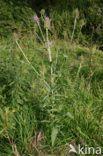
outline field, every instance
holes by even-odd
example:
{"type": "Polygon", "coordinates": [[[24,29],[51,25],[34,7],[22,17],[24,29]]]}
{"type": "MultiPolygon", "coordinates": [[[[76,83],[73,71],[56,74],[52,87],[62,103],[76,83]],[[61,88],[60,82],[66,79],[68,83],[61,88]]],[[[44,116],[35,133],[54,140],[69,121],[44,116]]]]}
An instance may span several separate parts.
{"type": "Polygon", "coordinates": [[[48,52],[48,48],[38,42],[33,36],[22,37],[16,40],[12,37],[7,40],[1,40],[0,45],[0,156],[65,156],[69,155],[69,144],[72,144],[76,150],[79,143],[82,146],[95,147],[93,148],[100,147],[102,150],[103,144],[103,52],[97,50],[95,46],[92,46],[88,48],[75,43],[70,43],[64,39],[62,40],[57,39],[52,42],[51,48],[52,62],[49,61],[48,52]]]}

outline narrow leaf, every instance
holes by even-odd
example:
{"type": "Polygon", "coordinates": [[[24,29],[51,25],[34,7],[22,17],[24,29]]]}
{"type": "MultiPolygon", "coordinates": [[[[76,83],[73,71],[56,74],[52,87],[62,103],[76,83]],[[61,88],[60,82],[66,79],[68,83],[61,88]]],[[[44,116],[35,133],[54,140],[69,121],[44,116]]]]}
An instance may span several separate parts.
{"type": "Polygon", "coordinates": [[[51,137],[52,145],[53,147],[58,133],[58,131],[57,127],[53,127],[52,130],[51,137]]]}

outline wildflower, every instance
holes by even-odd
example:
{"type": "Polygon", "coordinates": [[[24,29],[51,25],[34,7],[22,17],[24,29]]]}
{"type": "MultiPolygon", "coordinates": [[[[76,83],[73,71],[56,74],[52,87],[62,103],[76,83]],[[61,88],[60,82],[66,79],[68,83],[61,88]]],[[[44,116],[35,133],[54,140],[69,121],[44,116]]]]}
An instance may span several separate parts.
{"type": "Polygon", "coordinates": [[[46,45],[51,46],[52,44],[52,42],[50,41],[46,43],[48,44],[46,45]]]}
{"type": "Polygon", "coordinates": [[[46,29],[49,29],[50,27],[50,21],[49,17],[46,17],[45,20],[44,25],[46,29]]]}
{"type": "Polygon", "coordinates": [[[34,16],[33,18],[35,22],[36,20],[36,23],[39,19],[38,16],[34,16]]]}

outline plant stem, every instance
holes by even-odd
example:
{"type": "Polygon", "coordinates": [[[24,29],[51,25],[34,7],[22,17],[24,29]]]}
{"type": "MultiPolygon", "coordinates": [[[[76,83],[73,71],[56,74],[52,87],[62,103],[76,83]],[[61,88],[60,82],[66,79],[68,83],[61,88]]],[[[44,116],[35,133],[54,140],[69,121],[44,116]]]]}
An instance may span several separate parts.
{"type": "Polygon", "coordinates": [[[45,39],[40,25],[38,21],[37,22],[38,26],[42,36],[44,43],[45,41],[45,39]]]}
{"type": "Polygon", "coordinates": [[[79,73],[80,73],[82,67],[82,63],[81,62],[78,70],[77,73],[75,80],[75,83],[78,77],[79,77],[79,73]]]}
{"type": "Polygon", "coordinates": [[[48,29],[46,27],[46,33],[47,41],[48,53],[49,57],[49,61],[52,62],[51,50],[49,44],[48,45],[49,41],[48,34],[48,29]]]}
{"type": "Polygon", "coordinates": [[[31,65],[32,68],[37,75],[40,76],[40,75],[30,62],[23,51],[19,44],[17,40],[16,39],[16,43],[18,47],[22,53],[24,57],[28,63],[30,65],[31,65]]]}
{"type": "MultiPolygon", "coordinates": [[[[52,59],[50,45],[48,44],[49,42],[49,37],[48,32],[48,28],[46,28],[46,32],[47,44],[48,52],[50,65],[50,69],[51,79],[51,92],[52,104],[52,108],[53,110],[54,100],[54,90],[53,92],[54,80],[53,73],[53,69],[52,64],[53,66],[52,62],[52,59]]],[[[53,116],[53,111],[52,114],[53,116]]]]}
{"type": "Polygon", "coordinates": [[[41,41],[43,43],[44,43],[37,33],[37,32],[34,31],[36,35],[40,42],[41,41]]]}
{"type": "Polygon", "coordinates": [[[46,27],[46,32],[47,42],[48,52],[50,64],[51,70],[51,87],[53,84],[53,74],[52,61],[51,51],[50,46],[48,43],[49,43],[49,39],[48,35],[49,37],[48,33],[48,29],[46,27]]]}
{"type": "Polygon", "coordinates": [[[73,40],[73,39],[76,26],[77,19],[75,18],[74,22],[74,26],[71,39],[71,44],[73,40]]]}

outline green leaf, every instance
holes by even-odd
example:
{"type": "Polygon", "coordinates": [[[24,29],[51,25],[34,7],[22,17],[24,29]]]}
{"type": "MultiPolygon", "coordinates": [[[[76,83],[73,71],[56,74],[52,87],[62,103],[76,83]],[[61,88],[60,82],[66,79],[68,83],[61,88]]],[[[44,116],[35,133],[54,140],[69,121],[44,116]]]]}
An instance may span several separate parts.
{"type": "Polygon", "coordinates": [[[57,127],[53,127],[52,130],[51,137],[52,145],[53,147],[58,133],[58,131],[57,127]]]}
{"type": "Polygon", "coordinates": [[[73,115],[69,112],[68,111],[66,115],[72,119],[74,119],[73,115]]]}

